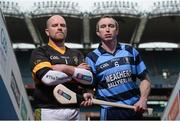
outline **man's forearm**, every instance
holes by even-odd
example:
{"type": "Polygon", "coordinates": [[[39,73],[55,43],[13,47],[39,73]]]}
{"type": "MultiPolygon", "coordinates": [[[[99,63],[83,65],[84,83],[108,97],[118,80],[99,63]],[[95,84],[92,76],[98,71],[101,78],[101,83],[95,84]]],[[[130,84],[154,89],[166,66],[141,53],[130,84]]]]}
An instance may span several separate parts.
{"type": "Polygon", "coordinates": [[[64,73],[59,71],[54,70],[50,70],[41,78],[43,79],[41,79],[44,84],[49,85],[55,85],[67,82],[72,80],[72,77],[71,77],[64,73]]]}
{"type": "Polygon", "coordinates": [[[93,76],[91,72],[92,71],[86,70],[88,69],[80,68],[76,67],[62,64],[58,64],[58,65],[53,66],[53,70],[61,71],[61,72],[65,73],[73,78],[77,81],[83,84],[89,85],[92,84],[93,80],[93,76]]]}
{"type": "Polygon", "coordinates": [[[143,82],[140,83],[140,89],[141,97],[139,97],[145,100],[147,100],[147,99],[150,93],[151,88],[151,84],[149,79],[145,79],[141,81],[143,82]]]}
{"type": "Polygon", "coordinates": [[[65,73],[70,76],[72,76],[74,73],[75,67],[73,66],[62,64],[58,64],[53,66],[53,70],[59,71],[65,73]]]}
{"type": "Polygon", "coordinates": [[[92,75],[91,71],[81,68],[75,68],[74,74],[73,74],[72,78],[81,83],[87,85],[89,85],[93,83],[93,73],[92,75]]]}

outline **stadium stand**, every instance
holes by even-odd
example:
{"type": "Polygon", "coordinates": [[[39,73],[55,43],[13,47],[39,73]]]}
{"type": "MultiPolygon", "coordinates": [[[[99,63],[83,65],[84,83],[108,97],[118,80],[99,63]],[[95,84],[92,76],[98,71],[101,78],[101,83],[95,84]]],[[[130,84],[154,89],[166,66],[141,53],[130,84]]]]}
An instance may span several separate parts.
{"type": "Polygon", "coordinates": [[[156,41],[170,42],[175,43],[179,41],[180,40],[179,33],[180,29],[179,31],[180,23],[179,24],[180,19],[180,16],[170,15],[164,16],[163,15],[153,18],[148,19],[148,21],[146,25],[146,27],[143,34],[141,39],[143,43],[144,42],[158,42],[156,41]],[[149,36],[150,35],[152,36],[149,36]]]}
{"type": "Polygon", "coordinates": [[[21,42],[26,43],[33,43],[33,41],[31,40],[33,40],[31,35],[24,20],[25,19],[20,18],[16,18],[9,16],[7,17],[5,17],[7,23],[8,23],[7,25],[8,31],[10,35],[11,39],[12,37],[12,42],[15,43],[23,43],[21,42]],[[23,32],[23,37],[22,35],[23,32]]]}
{"type": "Polygon", "coordinates": [[[180,66],[179,61],[180,61],[180,57],[176,55],[179,55],[180,54],[178,48],[176,51],[175,49],[171,51],[154,51],[156,50],[151,51],[141,50],[142,56],[142,57],[147,65],[147,66],[149,69],[149,71],[150,75],[154,76],[159,75],[163,76],[163,71],[168,71],[166,72],[170,74],[169,75],[173,76],[174,75],[178,75],[179,70],[180,71],[178,67],[180,66]]]}
{"type": "Polygon", "coordinates": [[[16,57],[20,70],[23,82],[27,92],[32,108],[34,107],[34,103],[33,94],[34,86],[35,86],[33,81],[32,80],[30,68],[30,55],[32,51],[32,49],[28,49],[22,50],[17,49],[13,52],[15,52],[16,57]]]}
{"type": "MultiPolygon", "coordinates": [[[[160,119],[173,89],[176,83],[180,69],[180,38],[179,34],[180,30],[180,0],[172,0],[156,1],[149,4],[149,9],[143,7],[139,1],[115,0],[96,2],[92,1],[90,7],[83,12],[79,3],[71,1],[52,1],[35,2],[31,4],[31,9],[27,11],[23,11],[18,3],[5,1],[0,0],[0,6],[5,16],[8,31],[12,41],[12,44],[23,43],[33,44],[36,47],[47,43],[47,38],[44,32],[45,22],[49,16],[56,14],[60,14],[64,16],[67,22],[68,28],[68,35],[67,42],[80,44],[84,48],[78,48],[86,55],[91,49],[92,51],[91,45],[98,43],[98,38],[95,33],[95,26],[98,19],[103,15],[109,15],[114,17],[120,25],[120,35],[118,38],[119,42],[127,43],[137,47],[141,54],[149,70],[150,77],[152,81],[152,89],[148,105],[154,109],[154,112],[152,116],[144,115],[149,119],[160,119]],[[168,42],[177,44],[177,48],[138,48],[142,44],[150,42],[168,42]]],[[[24,82],[24,83],[29,95],[32,96],[33,86],[29,65],[29,56],[33,48],[29,49],[23,49],[19,48],[14,48],[16,56],[24,82]]],[[[86,111],[82,108],[83,119],[99,119],[98,107],[93,107],[86,111]]],[[[32,106],[33,104],[33,99],[31,98],[32,106]]]]}
{"type": "Polygon", "coordinates": [[[32,79],[30,75],[31,75],[30,67],[29,62],[30,64],[30,55],[32,51],[33,50],[16,50],[15,53],[17,60],[20,70],[23,80],[23,81],[25,85],[29,85],[30,86],[29,84],[32,84],[32,79]]]}

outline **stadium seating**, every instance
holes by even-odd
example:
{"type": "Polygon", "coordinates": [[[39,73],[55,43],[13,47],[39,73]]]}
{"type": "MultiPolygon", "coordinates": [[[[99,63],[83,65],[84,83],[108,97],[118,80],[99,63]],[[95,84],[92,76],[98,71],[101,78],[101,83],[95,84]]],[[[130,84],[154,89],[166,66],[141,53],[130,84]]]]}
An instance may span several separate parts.
{"type": "Polygon", "coordinates": [[[178,48],[177,50],[169,51],[149,51],[141,50],[142,57],[146,64],[149,71],[150,76],[152,79],[153,84],[157,84],[166,85],[170,84],[175,85],[176,82],[178,77],[178,73],[180,72],[180,56],[176,56],[179,55],[180,55],[180,52],[178,48]],[[163,73],[167,74],[168,75],[163,75],[163,73]]]}
{"type": "Polygon", "coordinates": [[[30,61],[30,57],[32,50],[16,50],[15,53],[17,60],[20,70],[24,84],[28,86],[33,85],[32,77],[31,74],[30,61]]]}

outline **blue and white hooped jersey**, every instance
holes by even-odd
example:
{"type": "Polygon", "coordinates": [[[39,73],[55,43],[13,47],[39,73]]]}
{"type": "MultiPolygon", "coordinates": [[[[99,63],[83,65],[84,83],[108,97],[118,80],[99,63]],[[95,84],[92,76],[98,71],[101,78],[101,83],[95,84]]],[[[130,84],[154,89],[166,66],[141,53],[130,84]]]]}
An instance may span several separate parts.
{"type": "Polygon", "coordinates": [[[138,101],[140,96],[140,93],[138,85],[136,84],[136,80],[138,77],[141,81],[145,76],[147,72],[146,69],[144,62],[142,61],[138,51],[136,49],[129,45],[123,44],[118,44],[116,50],[113,54],[107,52],[100,46],[96,49],[88,54],[86,58],[86,61],[90,66],[94,75],[94,83],[97,88],[96,87],[97,94],[97,98],[108,101],[124,104],[132,105],[138,101]]]}

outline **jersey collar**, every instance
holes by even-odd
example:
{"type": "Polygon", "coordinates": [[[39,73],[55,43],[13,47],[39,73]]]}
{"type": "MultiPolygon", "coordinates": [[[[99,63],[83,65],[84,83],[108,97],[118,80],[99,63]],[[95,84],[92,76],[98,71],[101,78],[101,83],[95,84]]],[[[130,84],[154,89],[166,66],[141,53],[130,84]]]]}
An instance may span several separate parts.
{"type": "MultiPolygon", "coordinates": [[[[101,54],[110,53],[108,52],[101,46],[103,44],[101,43],[100,43],[98,49],[99,50],[101,54]]],[[[117,43],[116,49],[114,53],[113,53],[114,55],[117,51],[118,50],[122,49],[121,46],[121,44],[119,43],[117,43]]],[[[112,54],[111,52],[110,54],[112,54]]]]}
{"type": "Polygon", "coordinates": [[[65,46],[61,48],[60,48],[51,40],[49,40],[48,45],[57,51],[62,54],[64,54],[66,50],[66,47],[65,46]]]}

